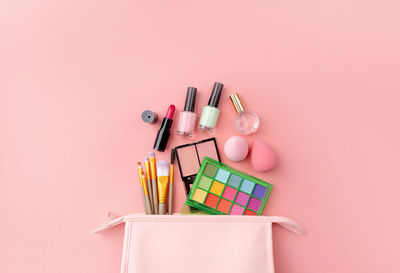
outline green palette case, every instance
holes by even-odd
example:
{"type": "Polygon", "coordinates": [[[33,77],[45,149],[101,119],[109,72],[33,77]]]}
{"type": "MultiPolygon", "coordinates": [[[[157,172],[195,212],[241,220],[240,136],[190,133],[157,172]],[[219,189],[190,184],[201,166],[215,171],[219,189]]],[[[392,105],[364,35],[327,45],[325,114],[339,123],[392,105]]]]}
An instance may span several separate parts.
{"type": "Polygon", "coordinates": [[[210,214],[247,215],[262,215],[263,211],[272,188],[272,184],[266,182],[237,170],[208,157],[205,157],[191,189],[185,204],[204,211],[210,214]]]}

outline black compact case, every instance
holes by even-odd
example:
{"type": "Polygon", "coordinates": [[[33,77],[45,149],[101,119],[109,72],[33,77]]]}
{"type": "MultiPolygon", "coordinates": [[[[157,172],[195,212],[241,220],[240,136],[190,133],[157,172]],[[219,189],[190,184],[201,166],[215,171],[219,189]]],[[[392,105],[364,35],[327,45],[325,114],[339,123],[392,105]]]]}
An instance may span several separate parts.
{"type": "Polygon", "coordinates": [[[184,183],[186,191],[186,194],[188,194],[200,168],[204,156],[207,156],[220,162],[221,162],[217,144],[215,138],[208,138],[210,139],[205,139],[198,142],[182,145],[178,146],[174,148],[180,172],[181,178],[184,183]]]}

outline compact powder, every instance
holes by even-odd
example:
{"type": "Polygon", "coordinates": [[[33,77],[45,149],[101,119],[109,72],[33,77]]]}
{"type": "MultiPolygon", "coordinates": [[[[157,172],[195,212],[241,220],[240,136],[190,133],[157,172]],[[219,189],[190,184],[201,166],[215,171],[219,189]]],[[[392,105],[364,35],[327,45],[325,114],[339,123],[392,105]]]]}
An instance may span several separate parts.
{"type": "Polygon", "coordinates": [[[197,174],[198,171],[200,167],[196,151],[195,146],[191,145],[193,146],[188,146],[176,149],[176,151],[178,154],[180,165],[181,171],[183,176],[188,176],[197,174]]]}
{"type": "MultiPolygon", "coordinates": [[[[205,139],[198,142],[191,143],[178,146],[174,147],[181,177],[185,187],[186,192],[188,195],[195,180],[201,166],[201,162],[206,156],[217,161],[220,161],[217,144],[214,137],[213,138],[205,139]]],[[[217,167],[211,167],[206,174],[212,178],[214,177],[217,167]]],[[[206,184],[201,184],[204,186],[206,184]]]]}
{"type": "Polygon", "coordinates": [[[206,141],[196,144],[198,155],[200,162],[202,162],[204,157],[206,156],[218,161],[219,161],[219,158],[216,145],[213,139],[212,140],[206,141]]]}

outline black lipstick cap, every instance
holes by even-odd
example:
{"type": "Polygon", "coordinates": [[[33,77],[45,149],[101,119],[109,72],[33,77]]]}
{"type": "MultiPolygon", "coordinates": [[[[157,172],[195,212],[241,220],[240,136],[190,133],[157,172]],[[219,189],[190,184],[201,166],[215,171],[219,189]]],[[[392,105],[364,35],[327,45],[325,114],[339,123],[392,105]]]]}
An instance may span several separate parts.
{"type": "Polygon", "coordinates": [[[223,84],[218,82],[215,82],[214,85],[211,96],[210,97],[208,104],[210,106],[217,108],[219,103],[222,92],[223,86],[223,84]]]}
{"type": "Polygon", "coordinates": [[[188,87],[187,92],[184,109],[184,111],[187,111],[194,112],[195,107],[195,103],[197,91],[197,88],[193,87],[188,87]]]}

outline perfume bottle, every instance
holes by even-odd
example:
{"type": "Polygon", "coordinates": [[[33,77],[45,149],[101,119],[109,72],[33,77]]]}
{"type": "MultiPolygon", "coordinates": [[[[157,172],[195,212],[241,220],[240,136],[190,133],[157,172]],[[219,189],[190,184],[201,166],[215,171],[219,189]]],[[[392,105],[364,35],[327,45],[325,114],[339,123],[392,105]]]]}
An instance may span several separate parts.
{"type": "Polygon", "coordinates": [[[240,97],[236,92],[235,94],[231,95],[230,98],[234,108],[237,114],[234,121],[234,126],[235,128],[240,134],[247,135],[254,133],[258,128],[260,123],[258,115],[254,112],[247,110],[245,110],[243,103],[240,97]]]}
{"type": "Polygon", "coordinates": [[[198,129],[204,131],[211,133],[213,133],[217,122],[220,111],[218,108],[218,106],[222,91],[223,87],[223,84],[221,83],[216,82],[214,85],[208,104],[208,105],[204,106],[203,109],[201,117],[198,125],[198,129]]]}
{"type": "Polygon", "coordinates": [[[193,137],[196,120],[196,115],[194,112],[195,104],[197,89],[193,87],[188,87],[186,98],[185,102],[184,111],[180,112],[178,127],[177,131],[177,135],[182,135],[190,137],[193,137]]]}

